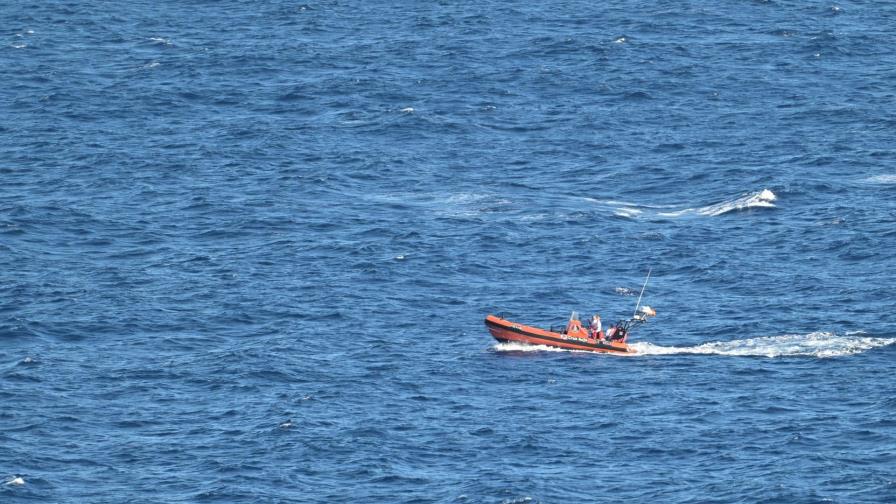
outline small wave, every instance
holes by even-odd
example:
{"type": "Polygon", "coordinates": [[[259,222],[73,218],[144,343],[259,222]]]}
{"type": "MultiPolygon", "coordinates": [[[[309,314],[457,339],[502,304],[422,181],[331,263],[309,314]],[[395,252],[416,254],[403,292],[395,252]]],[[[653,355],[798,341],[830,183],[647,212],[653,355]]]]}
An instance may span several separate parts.
{"type": "Polygon", "coordinates": [[[634,296],[636,295],[636,291],[630,288],[624,287],[617,287],[613,290],[619,295],[626,296],[634,296]]]}
{"type": "Polygon", "coordinates": [[[760,192],[746,195],[731,201],[705,207],[698,210],[698,213],[704,215],[715,216],[734,211],[749,208],[761,207],[770,208],[775,207],[774,201],[778,198],[771,190],[764,189],[760,192]]]}
{"type": "Polygon", "coordinates": [[[828,332],[815,332],[807,334],[795,334],[744,339],[721,342],[713,342],[687,347],[667,347],[645,342],[629,343],[639,353],[635,355],[707,354],[734,356],[784,357],[793,356],[807,356],[821,358],[837,357],[861,353],[871,349],[896,343],[896,338],[857,337],[861,332],[851,333],[841,336],[828,332]]]}

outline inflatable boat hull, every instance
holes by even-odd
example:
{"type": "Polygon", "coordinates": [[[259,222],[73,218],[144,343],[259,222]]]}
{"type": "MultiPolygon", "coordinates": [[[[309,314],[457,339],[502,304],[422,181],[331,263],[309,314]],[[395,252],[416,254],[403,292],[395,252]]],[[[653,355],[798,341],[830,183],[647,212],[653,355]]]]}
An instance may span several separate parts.
{"type": "Polygon", "coordinates": [[[533,345],[542,345],[572,350],[589,351],[603,353],[630,354],[637,353],[625,343],[620,341],[611,342],[598,340],[592,338],[573,336],[559,332],[555,332],[512,322],[494,315],[488,315],[485,320],[485,324],[492,336],[499,342],[515,342],[533,345]]]}

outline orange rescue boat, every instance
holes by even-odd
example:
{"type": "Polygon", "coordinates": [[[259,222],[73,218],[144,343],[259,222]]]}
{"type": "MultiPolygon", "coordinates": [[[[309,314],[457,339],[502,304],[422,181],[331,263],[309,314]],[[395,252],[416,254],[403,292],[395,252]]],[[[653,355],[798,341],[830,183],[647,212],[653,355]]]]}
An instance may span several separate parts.
{"type": "Polygon", "coordinates": [[[573,350],[589,351],[603,353],[630,354],[636,353],[635,349],[628,345],[627,340],[630,330],[635,324],[645,322],[647,314],[638,314],[633,318],[625,321],[621,321],[609,328],[605,335],[602,331],[596,334],[583,327],[576,314],[574,313],[565,327],[547,330],[510,321],[500,316],[488,315],[485,320],[485,324],[492,336],[500,342],[516,342],[533,345],[542,345],[573,350]]]}

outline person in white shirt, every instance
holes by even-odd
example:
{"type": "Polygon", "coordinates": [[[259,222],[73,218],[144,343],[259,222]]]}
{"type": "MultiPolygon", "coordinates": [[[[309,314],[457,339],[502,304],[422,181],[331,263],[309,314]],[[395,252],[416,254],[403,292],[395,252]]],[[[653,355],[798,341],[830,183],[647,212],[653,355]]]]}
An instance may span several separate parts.
{"type": "Polygon", "coordinates": [[[602,326],[601,321],[599,314],[595,314],[592,318],[590,323],[590,327],[592,338],[600,340],[603,340],[602,326]]]}

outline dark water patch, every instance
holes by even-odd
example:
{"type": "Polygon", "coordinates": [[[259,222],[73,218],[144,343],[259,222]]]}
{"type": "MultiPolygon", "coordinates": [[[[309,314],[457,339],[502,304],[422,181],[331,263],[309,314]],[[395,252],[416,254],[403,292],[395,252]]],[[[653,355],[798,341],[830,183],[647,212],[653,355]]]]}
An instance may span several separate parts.
{"type": "Polygon", "coordinates": [[[631,91],[623,94],[621,98],[628,101],[635,101],[650,100],[654,98],[647,92],[643,91],[631,91]]]}

